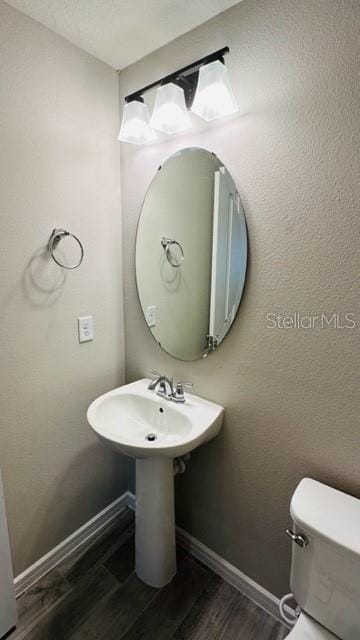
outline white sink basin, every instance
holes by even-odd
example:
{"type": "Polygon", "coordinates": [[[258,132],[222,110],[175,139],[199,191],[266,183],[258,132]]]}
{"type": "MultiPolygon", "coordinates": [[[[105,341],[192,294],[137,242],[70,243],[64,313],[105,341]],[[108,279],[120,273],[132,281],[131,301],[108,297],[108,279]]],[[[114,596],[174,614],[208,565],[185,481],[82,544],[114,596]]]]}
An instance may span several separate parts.
{"type": "Polygon", "coordinates": [[[89,423],[99,438],[128,455],[136,458],[153,457],[177,457],[187,453],[218,434],[221,428],[224,409],[218,405],[191,394],[186,394],[186,403],[178,404],[164,400],[153,391],[148,390],[149,379],[143,379],[111,391],[97,398],[89,407],[87,417],[89,423]]]}
{"type": "Polygon", "coordinates": [[[136,459],[136,502],[135,567],[137,575],[149,585],[160,588],[169,582],[176,573],[175,516],[174,501],[174,458],[188,453],[198,446],[216,436],[221,428],[224,411],[223,407],[191,394],[185,394],[186,401],[183,405],[168,401],[148,389],[150,379],[143,379],[108,392],[101,396],[90,405],[87,414],[88,421],[99,438],[108,445],[136,459]]]}

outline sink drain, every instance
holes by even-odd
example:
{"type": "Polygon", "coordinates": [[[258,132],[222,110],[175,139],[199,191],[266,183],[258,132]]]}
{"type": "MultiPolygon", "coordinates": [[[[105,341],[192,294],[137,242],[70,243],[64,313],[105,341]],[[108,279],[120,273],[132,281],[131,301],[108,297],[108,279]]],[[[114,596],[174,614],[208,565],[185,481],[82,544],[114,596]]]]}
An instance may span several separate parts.
{"type": "Polygon", "coordinates": [[[157,435],[154,433],[151,433],[147,434],[147,435],[145,439],[150,442],[152,442],[156,440],[157,439],[157,435]]]}

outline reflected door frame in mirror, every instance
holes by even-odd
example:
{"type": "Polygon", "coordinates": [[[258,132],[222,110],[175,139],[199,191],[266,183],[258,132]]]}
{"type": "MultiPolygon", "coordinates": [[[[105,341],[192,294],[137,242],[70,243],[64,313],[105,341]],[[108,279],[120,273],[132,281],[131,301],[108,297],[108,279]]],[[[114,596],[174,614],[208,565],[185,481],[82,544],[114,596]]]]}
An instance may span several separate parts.
{"type": "Polygon", "coordinates": [[[158,169],[145,195],[137,227],[135,257],[136,280],[139,299],[146,323],[157,343],[169,354],[181,360],[189,361],[202,358],[218,348],[228,333],[235,319],[243,293],[246,275],[248,248],[246,220],[242,202],[234,180],[224,163],[213,153],[201,148],[195,147],[181,150],[169,157],[158,169]]]}

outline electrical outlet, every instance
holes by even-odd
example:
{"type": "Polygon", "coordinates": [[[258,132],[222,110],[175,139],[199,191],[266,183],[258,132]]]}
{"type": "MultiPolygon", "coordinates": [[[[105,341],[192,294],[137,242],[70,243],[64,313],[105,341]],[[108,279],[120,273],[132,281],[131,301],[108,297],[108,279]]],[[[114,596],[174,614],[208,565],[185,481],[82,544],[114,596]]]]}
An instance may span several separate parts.
{"type": "Polygon", "coordinates": [[[79,342],[81,343],[94,340],[93,320],[93,316],[78,317],[78,326],[79,342]]]}
{"type": "Polygon", "coordinates": [[[157,326],[156,325],[156,307],[157,306],[153,305],[152,306],[148,306],[146,309],[146,320],[149,327],[149,328],[157,326]]]}

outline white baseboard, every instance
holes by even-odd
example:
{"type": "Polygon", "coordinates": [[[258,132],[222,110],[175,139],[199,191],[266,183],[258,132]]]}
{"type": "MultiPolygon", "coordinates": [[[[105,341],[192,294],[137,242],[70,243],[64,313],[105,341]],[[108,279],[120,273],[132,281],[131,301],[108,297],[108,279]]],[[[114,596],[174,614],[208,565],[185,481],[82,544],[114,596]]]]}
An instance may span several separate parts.
{"type": "Polygon", "coordinates": [[[116,516],[128,506],[129,498],[128,492],[126,492],[91,519],[49,552],[32,565],[14,579],[16,597],[18,597],[31,586],[52,569],[103,529],[109,527],[116,516]]]}
{"type": "MultiPolygon", "coordinates": [[[[135,511],[135,495],[128,490],[116,500],[31,566],[21,574],[15,578],[15,587],[16,597],[18,597],[38,580],[103,529],[109,527],[116,516],[127,506],[135,511]]],[[[181,528],[177,526],[176,531],[178,544],[188,551],[205,565],[275,618],[280,619],[279,608],[279,599],[247,576],[234,566],[181,528]]]]}
{"type": "Polygon", "coordinates": [[[127,506],[134,511],[135,511],[136,503],[136,496],[130,491],[128,491],[127,494],[127,506]]]}
{"type": "Polygon", "coordinates": [[[177,526],[177,540],[178,544],[188,551],[196,558],[243,594],[253,601],[259,606],[274,617],[279,618],[279,599],[258,584],[230,563],[181,528],[177,526]]]}

